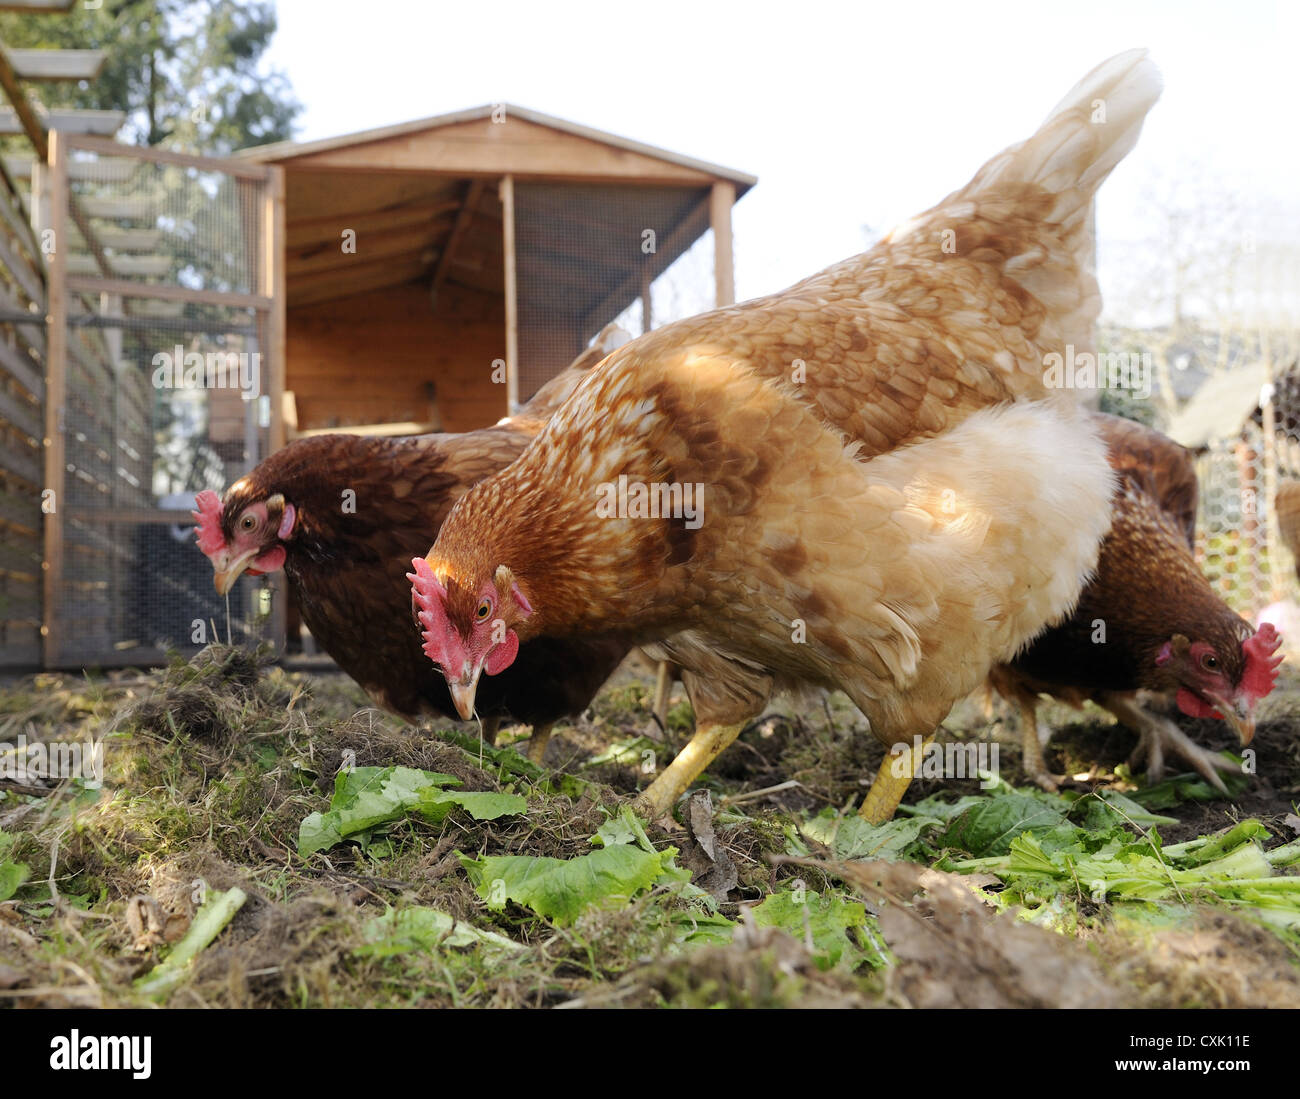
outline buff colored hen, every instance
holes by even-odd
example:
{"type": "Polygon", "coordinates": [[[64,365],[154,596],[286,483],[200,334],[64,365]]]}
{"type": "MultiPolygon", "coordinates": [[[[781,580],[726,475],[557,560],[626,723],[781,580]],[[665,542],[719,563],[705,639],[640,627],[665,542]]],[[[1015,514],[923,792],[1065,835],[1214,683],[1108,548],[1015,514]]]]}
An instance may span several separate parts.
{"type": "MultiPolygon", "coordinates": [[[[1092,268],[1091,207],[1097,188],[1134,143],[1161,83],[1142,51],[1105,61],[1073,89],[1034,136],[989,161],[969,184],[870,249],[778,294],[669,325],[620,347],[585,381],[514,464],[466,493],[411,576],[426,655],[441,668],[454,695],[473,697],[482,675],[499,675],[531,639],[617,632],[678,662],[699,723],[693,740],[641,795],[641,810],[661,816],[779,688],[843,688],[887,746],[930,736],[953,704],[1075,603],[1109,524],[1113,480],[1097,430],[1067,399],[1045,388],[1045,356],[1089,348],[1100,299],[1092,268]]],[[[887,758],[861,812],[873,820],[892,815],[911,775],[906,754],[887,758]]]]}

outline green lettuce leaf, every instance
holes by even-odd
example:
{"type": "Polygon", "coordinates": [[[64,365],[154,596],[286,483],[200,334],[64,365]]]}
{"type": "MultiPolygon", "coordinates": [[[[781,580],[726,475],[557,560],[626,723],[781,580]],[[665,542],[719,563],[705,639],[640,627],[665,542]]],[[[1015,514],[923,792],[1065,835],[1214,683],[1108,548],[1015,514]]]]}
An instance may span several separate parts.
{"type": "Polygon", "coordinates": [[[510,900],[561,926],[569,926],[583,913],[592,908],[623,904],[656,884],[666,871],[681,873],[672,863],[678,851],[671,847],[659,852],[649,852],[628,844],[617,844],[571,859],[528,856],[492,856],[474,859],[458,853],[460,861],[481,898],[494,910],[501,911],[510,900]]]}
{"type": "Polygon", "coordinates": [[[479,929],[432,907],[415,906],[401,909],[389,908],[386,912],[367,921],[362,931],[368,943],[353,951],[357,955],[385,957],[416,951],[425,952],[447,947],[484,946],[512,951],[523,949],[521,945],[500,934],[479,929]]]}
{"type": "Polygon", "coordinates": [[[398,766],[388,767],[366,767],[338,772],[329,811],[311,813],[300,825],[299,854],[304,857],[337,844],[350,837],[360,837],[378,826],[398,821],[414,812],[433,823],[441,822],[452,810],[459,808],[478,820],[490,820],[506,815],[523,813],[527,801],[519,795],[445,790],[447,786],[460,785],[460,780],[451,775],[398,766]]]}
{"type": "Polygon", "coordinates": [[[802,942],[811,941],[813,956],[819,968],[826,970],[842,963],[847,969],[855,969],[866,960],[875,966],[884,965],[887,960],[880,945],[879,931],[863,904],[834,893],[821,894],[810,889],[772,893],[750,911],[757,926],[779,928],[802,942]],[[865,940],[876,947],[871,954],[863,949],[851,933],[855,929],[864,934],[865,940]]]}

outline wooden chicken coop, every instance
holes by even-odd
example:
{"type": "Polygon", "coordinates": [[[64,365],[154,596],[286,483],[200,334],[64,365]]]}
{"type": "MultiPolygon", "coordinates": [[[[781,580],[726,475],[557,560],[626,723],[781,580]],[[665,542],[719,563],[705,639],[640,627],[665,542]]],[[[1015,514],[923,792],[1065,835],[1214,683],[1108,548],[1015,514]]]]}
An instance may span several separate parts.
{"type": "Polygon", "coordinates": [[[212,591],[211,568],[194,547],[189,510],[199,489],[223,489],[295,434],[324,430],[400,433],[467,430],[493,423],[571,361],[607,323],[617,320],[634,335],[652,325],[657,281],[681,258],[713,239],[711,305],[733,300],[730,206],[756,182],[752,177],[512,106],[498,105],[323,141],[265,146],[222,159],[128,146],[110,139],[122,118],[36,117],[30,108],[0,122],[28,135],[36,155],[9,161],[0,192],[0,520],[6,543],[0,562],[0,666],[76,667],[150,663],[221,637],[282,639],[283,601],[272,597],[277,582],[241,577],[225,604],[212,591]]]}
{"type": "Polygon", "coordinates": [[[495,422],[576,357],[605,325],[619,317],[634,335],[653,324],[652,283],[711,229],[714,242],[714,305],[733,301],[731,206],[756,182],[753,177],[511,105],[498,104],[327,140],[246,149],[240,159],[284,170],[285,402],[286,432],[348,428],[395,432],[472,429],[495,422]]]}

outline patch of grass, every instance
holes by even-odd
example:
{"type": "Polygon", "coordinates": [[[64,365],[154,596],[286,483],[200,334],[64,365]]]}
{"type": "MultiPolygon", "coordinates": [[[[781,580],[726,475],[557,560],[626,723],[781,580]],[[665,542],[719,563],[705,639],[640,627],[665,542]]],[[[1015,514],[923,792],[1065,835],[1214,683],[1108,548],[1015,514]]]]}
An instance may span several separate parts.
{"type": "MultiPolygon", "coordinates": [[[[135,982],[167,958],[210,896],[238,888],[247,900],[177,977],[168,1005],[237,1007],[866,1006],[930,1002],[956,983],[994,981],[999,1005],[1040,1005],[1066,993],[1032,977],[1045,959],[1105,983],[1115,1002],[1143,1006],[1300,1004],[1300,967],[1291,941],[1242,910],[1215,910],[1195,901],[1165,924],[1083,890],[1054,931],[1028,923],[998,896],[1008,888],[999,878],[953,876],[942,869],[956,858],[1006,858],[1001,845],[974,852],[954,846],[983,834],[1034,835],[1034,821],[1009,819],[1030,805],[1058,840],[1101,823],[1068,805],[1044,814],[1038,792],[982,791],[975,780],[918,782],[908,799],[919,810],[881,832],[858,825],[851,814],[884,752],[842,694],[779,705],[748,729],[699,784],[712,793],[713,833],[704,846],[681,824],[629,837],[618,822],[627,798],[649,782],[639,763],[647,743],[661,764],[690,736],[690,709],[678,686],[663,740],[648,740],[650,677],[623,670],[581,719],[558,727],[542,769],[514,749],[483,746],[472,728],[439,723],[417,728],[374,709],[347,678],[286,673],[261,654],[214,646],[156,672],[32,676],[0,691],[0,741],[104,743],[103,788],[75,780],[37,791],[0,781],[0,864],[27,868],[0,907],[0,1002],[38,1006],[145,1006],[154,1002],[135,982]],[[426,799],[438,812],[403,811],[304,857],[298,849],[303,820],[329,811],[340,769],[404,768],[447,776],[426,799]],[[500,898],[466,866],[566,868],[602,849],[597,834],[657,859],[671,846],[681,853],[641,875],[614,856],[635,883],[619,901],[553,913],[554,895],[512,879],[500,898]],[[957,952],[933,951],[907,933],[915,918],[953,921],[957,952]],[[723,859],[736,872],[714,900],[690,887],[723,859]],[[971,953],[990,950],[1001,943],[998,977],[971,969],[971,953]],[[382,950],[379,928],[424,930],[382,950]],[[971,800],[1001,798],[1000,807],[970,814],[971,800]],[[909,879],[872,870],[885,864],[907,869],[909,879]],[[479,820],[470,806],[510,809],[479,820]]],[[[1300,789],[1300,682],[1285,679],[1260,716],[1258,773],[1239,801],[1178,803],[1158,832],[1169,845],[1255,817],[1279,840],[1300,789]]],[[[1060,709],[1059,759],[1093,767],[1102,785],[1133,790],[1121,768],[1133,739],[1100,716],[1060,709]]],[[[1005,774],[1015,772],[1015,726],[974,702],[958,707],[941,737],[999,739],[1005,774]]]]}

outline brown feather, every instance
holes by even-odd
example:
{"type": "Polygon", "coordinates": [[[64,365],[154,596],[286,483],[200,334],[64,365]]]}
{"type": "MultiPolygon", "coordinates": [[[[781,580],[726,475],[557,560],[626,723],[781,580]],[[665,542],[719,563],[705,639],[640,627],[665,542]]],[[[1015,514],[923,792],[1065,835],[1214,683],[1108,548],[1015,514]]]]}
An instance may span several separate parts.
{"type": "MultiPolygon", "coordinates": [[[[298,439],[264,461],[229,489],[223,504],[223,534],[231,543],[237,518],[248,505],[262,500],[277,521],[287,501],[296,507],[296,523],[286,543],[284,568],[291,594],[316,642],[382,706],[409,718],[424,713],[457,716],[441,672],[424,657],[411,613],[410,586],[406,579],[412,558],[427,551],[454,504],[475,484],[514,461],[543,424],[557,401],[568,395],[607,352],[594,346],[543,388],[517,416],[476,432],[383,439],[341,434],[298,439]]],[[[475,699],[481,717],[506,717],[539,726],[582,711],[625,654],[629,645],[615,636],[539,640],[523,646],[515,663],[501,675],[484,677],[475,699]]],[[[271,522],[264,551],[276,544],[271,522]]]]}
{"type": "Polygon", "coordinates": [[[1175,633],[1212,643],[1224,664],[1224,673],[1236,684],[1245,665],[1241,642],[1251,629],[1212,589],[1192,557],[1197,489],[1195,469],[1191,453],[1153,429],[1118,417],[1097,415],[1111,463],[1120,480],[1113,502],[1112,528],[1103,543],[1095,577],[1085,587],[1074,614],[1064,623],[1043,633],[1011,666],[1032,681],[1035,690],[1080,699],[1101,691],[1167,690],[1171,685],[1156,664],[1156,655],[1175,633]],[[1104,643],[1093,640],[1100,626],[1104,627],[1104,643]]]}

